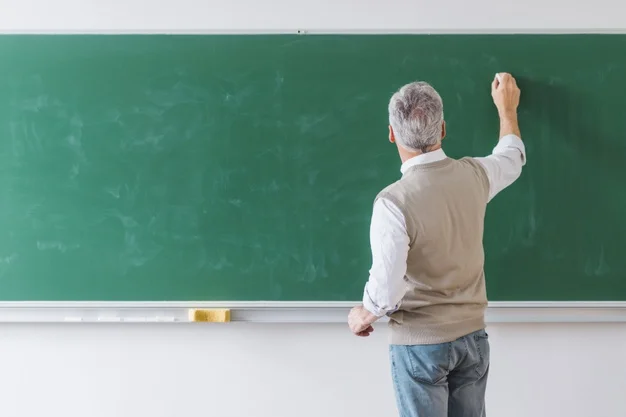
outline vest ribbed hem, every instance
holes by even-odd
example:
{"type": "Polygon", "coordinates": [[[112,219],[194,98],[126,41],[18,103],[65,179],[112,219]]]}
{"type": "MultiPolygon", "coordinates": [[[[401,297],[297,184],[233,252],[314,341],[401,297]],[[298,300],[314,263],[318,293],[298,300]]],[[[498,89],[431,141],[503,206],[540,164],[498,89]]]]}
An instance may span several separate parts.
{"type": "Polygon", "coordinates": [[[390,338],[390,343],[394,345],[425,345],[451,342],[466,335],[485,328],[484,314],[474,317],[461,321],[449,323],[442,323],[431,325],[420,324],[419,321],[415,321],[401,324],[390,322],[391,335],[390,338]]]}

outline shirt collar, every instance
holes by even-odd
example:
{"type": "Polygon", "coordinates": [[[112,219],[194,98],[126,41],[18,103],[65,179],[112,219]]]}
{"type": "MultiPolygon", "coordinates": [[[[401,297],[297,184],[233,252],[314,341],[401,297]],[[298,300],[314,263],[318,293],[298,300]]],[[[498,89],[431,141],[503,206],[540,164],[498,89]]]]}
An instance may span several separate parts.
{"type": "Polygon", "coordinates": [[[401,167],[401,172],[403,175],[406,171],[415,166],[425,164],[439,161],[448,158],[442,148],[429,152],[418,155],[404,162],[401,167]]]}

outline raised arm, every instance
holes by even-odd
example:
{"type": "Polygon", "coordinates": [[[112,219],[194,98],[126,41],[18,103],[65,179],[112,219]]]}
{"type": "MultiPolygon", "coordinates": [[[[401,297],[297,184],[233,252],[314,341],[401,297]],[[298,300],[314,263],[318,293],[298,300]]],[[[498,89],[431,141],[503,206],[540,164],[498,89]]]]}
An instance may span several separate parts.
{"type": "Polygon", "coordinates": [[[500,119],[500,138],[510,135],[514,135],[521,139],[521,135],[518,123],[517,110],[521,93],[513,76],[507,73],[498,73],[492,83],[492,97],[497,108],[500,119]]]}
{"type": "Polygon", "coordinates": [[[500,118],[500,140],[490,155],[486,157],[476,158],[485,169],[490,184],[489,201],[502,190],[510,185],[520,176],[522,169],[526,162],[525,148],[521,139],[521,135],[518,123],[517,109],[519,104],[520,92],[514,77],[507,73],[498,73],[491,86],[492,96],[500,118]]]}

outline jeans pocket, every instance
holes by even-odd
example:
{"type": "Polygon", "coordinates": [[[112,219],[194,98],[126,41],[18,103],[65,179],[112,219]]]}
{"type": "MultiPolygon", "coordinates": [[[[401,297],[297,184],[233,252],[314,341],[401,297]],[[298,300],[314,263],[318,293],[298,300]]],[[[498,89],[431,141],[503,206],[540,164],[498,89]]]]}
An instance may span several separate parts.
{"type": "Polygon", "coordinates": [[[425,345],[405,346],[405,353],[408,359],[410,365],[412,377],[417,381],[428,384],[435,385],[446,379],[449,372],[450,356],[450,343],[443,343],[445,344],[425,345]]]}
{"type": "Polygon", "coordinates": [[[475,333],[474,338],[475,347],[478,354],[478,362],[475,369],[479,377],[482,377],[487,371],[489,367],[490,359],[490,351],[489,336],[485,330],[480,330],[475,333]]]}

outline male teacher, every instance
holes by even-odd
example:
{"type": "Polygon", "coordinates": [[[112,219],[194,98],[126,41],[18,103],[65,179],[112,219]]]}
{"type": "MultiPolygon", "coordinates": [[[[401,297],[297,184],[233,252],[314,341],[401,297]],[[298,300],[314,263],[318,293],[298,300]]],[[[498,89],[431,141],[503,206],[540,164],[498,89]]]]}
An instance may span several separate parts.
{"type": "MultiPolygon", "coordinates": [[[[484,318],[487,303],[484,270],[483,229],[487,203],[520,176],[525,160],[525,151],[518,125],[517,114],[520,93],[515,80],[509,73],[498,73],[492,84],[492,96],[500,117],[500,138],[491,155],[480,158],[449,159],[441,148],[446,131],[442,100],[436,90],[427,83],[417,82],[406,85],[393,95],[389,104],[389,140],[396,145],[402,162],[400,179],[380,192],[374,203],[370,234],[373,263],[364,293],[363,304],[352,309],[349,316],[349,327],[357,336],[368,336],[373,330],[372,323],[386,315],[390,317],[392,377],[401,417],[485,417],[485,394],[489,363],[489,347],[484,318]]],[[[468,138],[474,137],[475,133],[468,131],[457,136],[468,138]]]]}

